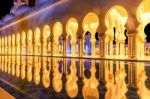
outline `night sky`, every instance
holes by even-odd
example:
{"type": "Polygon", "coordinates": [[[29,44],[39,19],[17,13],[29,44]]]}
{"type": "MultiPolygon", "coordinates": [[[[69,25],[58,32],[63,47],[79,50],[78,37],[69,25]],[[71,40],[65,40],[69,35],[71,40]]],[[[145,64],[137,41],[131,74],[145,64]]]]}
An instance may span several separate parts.
{"type": "Polygon", "coordinates": [[[13,0],[0,0],[0,19],[10,12],[10,10],[13,5],[13,0]]]}

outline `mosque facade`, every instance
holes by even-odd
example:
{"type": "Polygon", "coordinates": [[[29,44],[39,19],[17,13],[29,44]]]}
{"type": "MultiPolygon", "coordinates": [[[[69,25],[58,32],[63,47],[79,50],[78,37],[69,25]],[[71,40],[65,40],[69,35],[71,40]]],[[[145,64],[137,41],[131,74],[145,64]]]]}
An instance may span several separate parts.
{"type": "MultiPolygon", "coordinates": [[[[97,58],[126,59],[145,59],[147,51],[148,51],[145,44],[145,40],[146,36],[144,32],[144,29],[149,22],[149,13],[150,9],[147,5],[150,3],[149,0],[118,0],[112,0],[114,1],[106,0],[94,0],[94,2],[90,0],[34,0],[34,6],[29,6],[29,0],[15,0],[14,5],[11,9],[9,14],[8,14],[0,20],[0,24],[1,28],[0,29],[1,37],[6,37],[11,36],[11,40],[13,35],[20,34],[20,39],[22,38],[21,34],[25,31],[25,37],[27,41],[29,32],[32,32],[32,36],[33,45],[36,45],[34,41],[36,39],[34,35],[39,35],[39,44],[42,50],[42,45],[44,41],[42,41],[44,32],[47,32],[47,37],[45,37],[46,41],[46,45],[48,46],[49,42],[54,43],[54,41],[58,43],[59,48],[61,55],[65,57],[68,56],[93,57],[97,58]],[[70,55],[72,50],[74,45],[76,50],[76,55],[70,55]],[[85,40],[87,32],[91,33],[90,34],[89,40],[85,40]],[[61,28],[61,30],[58,29],[54,30],[56,24],[56,28],[61,28]],[[89,44],[85,43],[90,40],[89,44]],[[43,30],[47,27],[45,31],[43,30]],[[95,36],[97,33],[97,37],[95,36]],[[65,51],[68,49],[69,51],[65,51]]],[[[55,47],[51,43],[51,48],[50,54],[46,54],[53,56],[60,54],[54,51],[55,47]]],[[[28,43],[26,40],[26,49],[28,50],[28,43]]],[[[5,46],[7,47],[10,45],[8,44],[5,46]]],[[[42,52],[38,54],[42,54],[42,52]]]]}

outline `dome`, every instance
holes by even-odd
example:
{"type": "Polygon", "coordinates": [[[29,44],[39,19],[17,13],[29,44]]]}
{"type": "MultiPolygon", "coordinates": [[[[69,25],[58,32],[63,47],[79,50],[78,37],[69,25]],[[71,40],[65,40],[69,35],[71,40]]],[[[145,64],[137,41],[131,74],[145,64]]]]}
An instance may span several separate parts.
{"type": "Polygon", "coordinates": [[[12,14],[7,14],[3,19],[3,21],[4,23],[13,19],[14,17],[14,15],[12,14]]]}
{"type": "Polygon", "coordinates": [[[0,20],[0,26],[4,25],[3,24],[3,20],[0,20]]]}
{"type": "Polygon", "coordinates": [[[16,10],[17,10],[15,6],[14,6],[10,9],[10,13],[15,15],[16,10]]]}
{"type": "Polygon", "coordinates": [[[17,15],[15,16],[20,15],[32,9],[31,8],[31,7],[27,5],[23,5],[19,7],[16,9],[15,15],[17,15]]]}
{"type": "Polygon", "coordinates": [[[47,1],[48,0],[36,0],[35,3],[36,6],[41,4],[47,1]]]}

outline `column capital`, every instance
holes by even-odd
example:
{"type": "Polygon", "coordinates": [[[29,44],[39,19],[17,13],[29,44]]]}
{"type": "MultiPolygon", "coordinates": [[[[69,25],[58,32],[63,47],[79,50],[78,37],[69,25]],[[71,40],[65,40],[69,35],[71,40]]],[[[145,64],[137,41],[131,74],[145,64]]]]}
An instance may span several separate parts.
{"type": "Polygon", "coordinates": [[[101,38],[104,39],[105,37],[105,33],[100,33],[99,35],[101,40],[101,38]]]}
{"type": "Polygon", "coordinates": [[[137,34],[139,32],[136,30],[128,30],[127,33],[127,35],[132,36],[137,34]]]}

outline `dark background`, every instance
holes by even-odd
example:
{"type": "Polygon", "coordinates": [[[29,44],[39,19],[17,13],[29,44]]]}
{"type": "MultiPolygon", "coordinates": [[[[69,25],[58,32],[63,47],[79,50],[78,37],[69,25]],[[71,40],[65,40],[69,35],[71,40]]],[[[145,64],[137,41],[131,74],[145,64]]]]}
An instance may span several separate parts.
{"type": "MultiPolygon", "coordinates": [[[[14,0],[0,0],[0,19],[10,12],[11,7],[12,9],[13,3],[14,0]]],[[[29,0],[29,4],[32,8],[35,4],[35,0],[29,0]]]]}
{"type": "Polygon", "coordinates": [[[10,10],[13,5],[13,0],[0,0],[0,19],[10,12],[10,10]]]}

